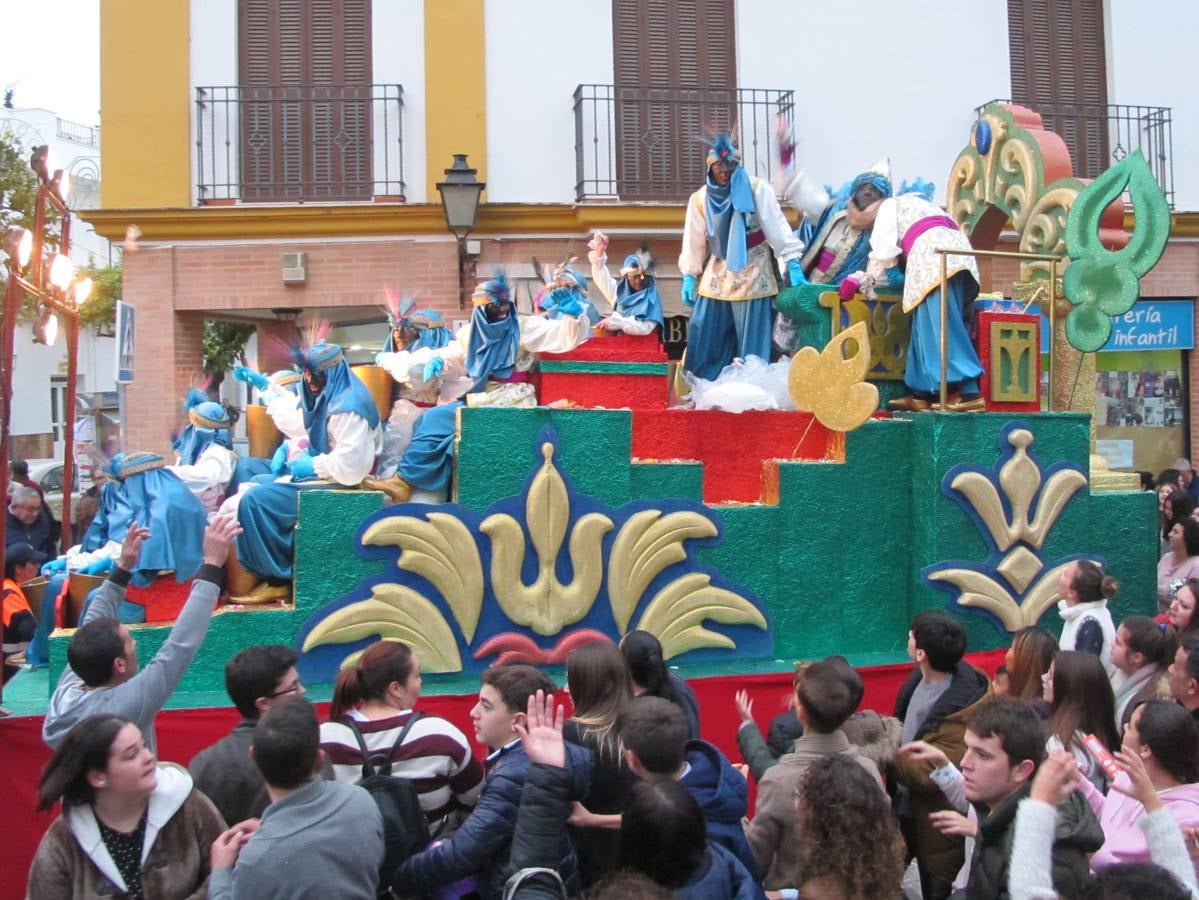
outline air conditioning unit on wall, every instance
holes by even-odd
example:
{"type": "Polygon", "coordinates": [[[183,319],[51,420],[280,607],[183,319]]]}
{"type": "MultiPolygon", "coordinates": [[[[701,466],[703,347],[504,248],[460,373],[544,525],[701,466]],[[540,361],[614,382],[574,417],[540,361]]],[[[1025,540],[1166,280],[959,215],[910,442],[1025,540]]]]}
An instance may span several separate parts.
{"type": "Polygon", "coordinates": [[[306,284],[307,278],[307,254],[302,252],[282,254],[282,280],[285,285],[306,284]]]}

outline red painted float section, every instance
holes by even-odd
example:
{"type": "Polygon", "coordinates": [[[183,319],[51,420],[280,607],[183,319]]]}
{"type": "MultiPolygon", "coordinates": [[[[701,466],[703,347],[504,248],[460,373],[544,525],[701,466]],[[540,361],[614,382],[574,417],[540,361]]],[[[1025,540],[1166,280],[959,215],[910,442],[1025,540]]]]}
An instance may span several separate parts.
{"type": "Polygon", "coordinates": [[[778,503],[778,461],[805,460],[844,460],[844,435],[825,428],[809,413],[777,410],[736,413],[713,410],[668,409],[659,411],[635,410],[633,415],[632,456],[636,461],[698,461],[704,465],[703,496],[704,503],[778,503]]]}
{"type": "Polygon", "coordinates": [[[543,405],[566,402],[576,407],[618,409],[666,409],[670,402],[670,380],[667,370],[668,358],[657,334],[641,336],[611,334],[592,338],[572,351],[559,354],[546,353],[542,355],[539,401],[543,405]],[[554,371],[555,364],[565,364],[575,371],[554,371]],[[644,372],[648,364],[660,368],[660,372],[644,372]],[[595,371],[598,365],[615,371],[595,371]]]}

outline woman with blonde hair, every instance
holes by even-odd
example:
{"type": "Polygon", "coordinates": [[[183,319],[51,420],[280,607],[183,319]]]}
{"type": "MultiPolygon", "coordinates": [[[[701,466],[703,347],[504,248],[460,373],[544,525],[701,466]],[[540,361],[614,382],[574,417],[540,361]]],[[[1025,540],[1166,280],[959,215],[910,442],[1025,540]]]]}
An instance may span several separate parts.
{"type": "Polygon", "coordinates": [[[1059,651],[1058,642],[1052,635],[1040,628],[1033,626],[1024,628],[1016,632],[1005,658],[1005,664],[1009,679],[1008,696],[1025,701],[1040,701],[1043,693],[1042,678],[1052,665],[1059,651]]]}
{"type": "Polygon", "coordinates": [[[366,763],[378,774],[387,774],[412,780],[433,837],[449,835],[474,806],[485,775],[464,734],[448,720],[414,710],[422,685],[419,660],[403,642],[382,640],[366,648],[355,665],[341,670],[334,686],[329,720],[320,726],[321,745],[337,781],[353,785],[365,776],[366,763]]]}
{"type": "Polygon", "coordinates": [[[567,659],[567,682],[574,713],[564,725],[564,736],[567,741],[590,749],[595,757],[595,768],[589,791],[571,819],[571,838],[579,857],[583,886],[591,885],[616,869],[620,846],[620,817],[635,777],[624,763],[623,750],[616,727],[617,719],[634,696],[633,684],[620,648],[606,641],[598,641],[580,646],[567,659]]]}

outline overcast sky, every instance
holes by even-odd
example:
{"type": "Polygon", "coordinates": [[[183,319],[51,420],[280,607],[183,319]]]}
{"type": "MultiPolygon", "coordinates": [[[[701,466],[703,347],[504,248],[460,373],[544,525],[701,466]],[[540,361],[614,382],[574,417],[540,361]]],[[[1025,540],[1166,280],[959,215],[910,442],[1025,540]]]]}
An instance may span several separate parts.
{"type": "Polygon", "coordinates": [[[14,91],[13,105],[18,108],[37,107],[49,109],[62,118],[93,126],[99,123],[99,0],[0,0],[3,11],[0,23],[4,36],[0,59],[0,93],[11,87],[14,91]],[[44,48],[52,39],[62,52],[52,55],[44,48]]]}

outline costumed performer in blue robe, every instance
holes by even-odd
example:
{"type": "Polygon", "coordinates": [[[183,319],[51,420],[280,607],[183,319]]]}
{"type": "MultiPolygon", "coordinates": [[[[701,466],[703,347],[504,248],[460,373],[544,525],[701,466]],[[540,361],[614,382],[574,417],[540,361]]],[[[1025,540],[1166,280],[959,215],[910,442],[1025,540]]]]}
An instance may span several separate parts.
{"type": "MultiPolygon", "coordinates": [[[[599,314],[587,296],[588,286],[586,277],[569,266],[575,260],[571,259],[562,263],[549,275],[543,277],[545,286],[534,301],[535,308],[543,312],[547,319],[574,318],[581,313],[585,314],[590,325],[595,326],[600,320],[599,314]]],[[[541,275],[538,263],[533,263],[541,275]]]]}
{"type": "Polygon", "coordinates": [[[197,389],[191,389],[184,405],[189,421],[176,443],[177,459],[171,469],[199,499],[209,515],[214,514],[224,499],[235,470],[238,455],[234,452],[230,430],[233,420],[228,409],[220,403],[206,399],[203,393],[197,389]]]}
{"type": "Polygon", "coordinates": [[[511,285],[502,271],[477,287],[472,297],[473,310],[470,323],[461,330],[456,339],[463,349],[467,399],[444,403],[427,410],[418,418],[409,444],[393,477],[365,482],[365,486],[385,492],[395,502],[409,500],[414,489],[435,493],[445,491],[451,478],[457,409],[465,404],[535,406],[536,400],[529,373],[536,364],[536,354],[569,352],[590,337],[592,329],[586,308],[573,297],[559,297],[556,316],[518,315],[511,285]]]}
{"type": "MultiPolygon", "coordinates": [[[[173,572],[177,582],[185,582],[197,573],[203,560],[203,537],[208,517],[198,498],[166,465],[162,456],[147,452],[117,453],[104,467],[108,478],[101,490],[97,511],[81,543],[43,566],[42,574],[51,576],[44,593],[39,628],[27,655],[34,666],[48,662],[48,637],[55,627],[54,603],[69,572],[100,575],[112,570],[131,522],[149,528],[149,535],[143,543],[137,569],[132,573],[132,584],[143,588],[165,572],[173,572]]],[[[121,621],[132,624],[144,621],[145,611],[143,606],[123,600],[119,614],[121,621]]]]}
{"type": "MultiPolygon", "coordinates": [[[[234,378],[258,390],[258,403],[265,406],[267,415],[284,438],[272,458],[250,457],[239,457],[228,490],[231,498],[239,493],[245,486],[259,476],[283,474],[289,460],[308,453],[308,438],[301,409],[300,394],[302,379],[298,368],[281,369],[268,377],[246,366],[238,365],[233,370],[234,378]]],[[[231,511],[222,506],[221,513],[237,514],[235,505],[231,511]]]]}
{"type": "Polygon", "coordinates": [[[607,268],[607,256],[608,236],[596,230],[588,246],[593,279],[601,292],[613,307],[613,312],[599,323],[604,330],[635,335],[645,335],[664,328],[664,315],[654,273],[654,260],[645,248],[625,257],[618,281],[612,277],[607,268]]]}
{"type": "Polygon", "coordinates": [[[371,472],[382,441],[377,407],[370,392],[349,367],[341,347],[330,343],[317,343],[300,353],[300,369],[304,384],[301,394],[301,408],[309,443],[308,453],[287,462],[285,475],[277,481],[256,484],[240,496],[236,514],[244,532],[237,539],[238,560],[245,569],[262,580],[248,595],[232,598],[238,603],[263,603],[281,599],[289,594],[286,584],[293,577],[294,529],[298,514],[298,490],[312,488],[358,487],[371,472]]]}
{"type": "Polygon", "coordinates": [[[683,276],[682,299],[692,310],[683,369],[691,376],[713,381],[734,359],[756,356],[768,362],[771,357],[774,314],[773,301],[778,292],[775,259],[786,269],[793,286],[804,282],[800,261],[803,247],[783,215],[772,187],[767,182],[749,175],[740,164],[740,153],[727,134],[717,138],[706,157],[707,183],[692,195],[687,203],[682,248],[678,265],[683,276]]]}
{"type": "MultiPolygon", "coordinates": [[[[891,291],[903,290],[903,312],[911,314],[910,337],[903,380],[912,394],[889,401],[889,408],[917,412],[939,408],[941,354],[940,350],[941,258],[937,249],[971,249],[970,242],[955,220],[919,193],[912,192],[885,199],[878,210],[871,237],[871,250],[866,271],[847,278],[841,288],[871,292],[876,284],[887,284],[891,291]]],[[[945,412],[978,412],[985,408],[978,381],[984,370],[969,335],[966,316],[979,290],[979,274],[974,257],[965,255],[947,255],[948,331],[947,379],[949,390],[945,412]]]]}
{"type": "MultiPolygon", "coordinates": [[[[780,314],[775,329],[775,347],[784,355],[806,346],[822,349],[832,338],[829,310],[819,304],[819,296],[833,286],[840,286],[850,274],[865,269],[868,262],[872,229],[881,202],[893,194],[889,161],[884,159],[855,178],[834,195],[804,170],[785,178],[784,201],[804,215],[797,235],[806,247],[799,263],[810,286],[800,285],[798,289],[781,293],[777,301],[780,314]]],[[[790,168],[794,147],[793,138],[780,148],[780,157],[785,167],[790,168]]]]}

